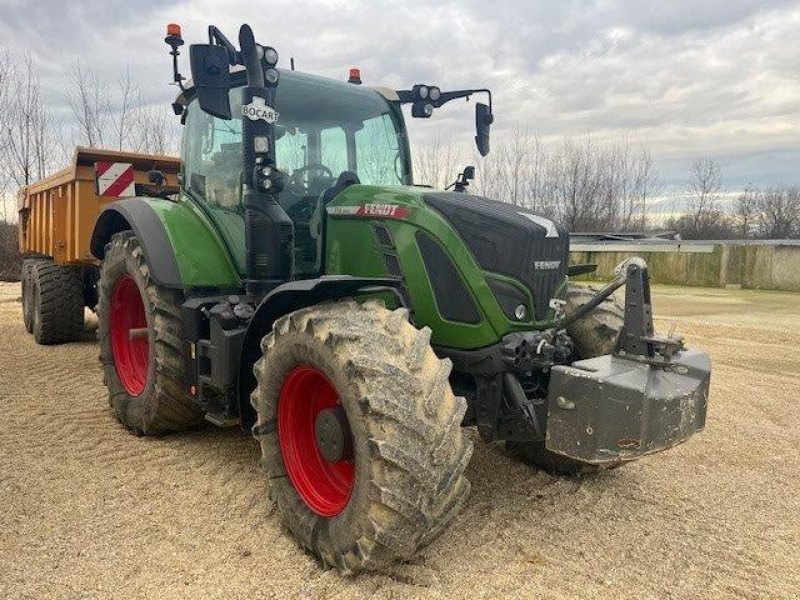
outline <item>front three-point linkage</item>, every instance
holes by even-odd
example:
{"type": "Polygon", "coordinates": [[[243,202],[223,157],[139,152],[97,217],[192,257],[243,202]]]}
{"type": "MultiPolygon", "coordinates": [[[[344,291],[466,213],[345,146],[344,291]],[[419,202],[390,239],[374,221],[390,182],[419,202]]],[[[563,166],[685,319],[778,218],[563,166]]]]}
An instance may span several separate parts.
{"type": "Polygon", "coordinates": [[[588,314],[621,287],[626,285],[624,324],[616,345],[615,354],[621,357],[657,365],[665,365],[670,363],[675,352],[685,349],[682,337],[673,335],[661,336],[654,333],[653,316],[648,268],[644,260],[639,257],[631,257],[618,265],[614,270],[615,278],[587,302],[579,307],[575,312],[556,322],[553,331],[561,331],[588,314]]]}

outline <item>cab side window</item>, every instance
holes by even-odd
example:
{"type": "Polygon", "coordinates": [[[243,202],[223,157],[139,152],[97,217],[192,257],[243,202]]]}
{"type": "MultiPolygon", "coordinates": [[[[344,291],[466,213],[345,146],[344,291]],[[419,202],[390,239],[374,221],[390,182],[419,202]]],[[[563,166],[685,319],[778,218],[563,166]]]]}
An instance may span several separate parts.
{"type": "Polygon", "coordinates": [[[338,177],[342,172],[348,171],[348,163],[347,144],[345,132],[342,128],[337,126],[322,130],[320,135],[321,157],[321,163],[330,169],[331,173],[334,178],[338,177]]]}

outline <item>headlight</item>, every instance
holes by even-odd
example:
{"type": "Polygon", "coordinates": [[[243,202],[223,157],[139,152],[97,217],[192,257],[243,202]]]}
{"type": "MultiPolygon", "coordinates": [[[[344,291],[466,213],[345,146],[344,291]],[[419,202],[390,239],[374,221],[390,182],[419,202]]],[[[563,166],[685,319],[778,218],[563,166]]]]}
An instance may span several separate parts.
{"type": "Polygon", "coordinates": [[[428,98],[429,89],[425,86],[423,85],[418,88],[418,92],[419,98],[424,99],[428,98]]]}
{"type": "Polygon", "coordinates": [[[264,57],[267,63],[271,65],[275,65],[278,60],[278,53],[274,48],[270,47],[266,47],[264,50],[264,57]]]}
{"type": "Polygon", "coordinates": [[[268,83],[273,84],[277,83],[279,78],[279,74],[277,70],[273,68],[266,70],[264,74],[265,78],[268,83]]]}
{"type": "Polygon", "coordinates": [[[424,107],[424,111],[426,116],[431,116],[435,107],[431,104],[426,104],[424,107]]]}
{"type": "Polygon", "coordinates": [[[435,101],[436,101],[440,98],[441,94],[441,92],[440,88],[434,86],[429,89],[429,96],[430,100],[435,101]]]}

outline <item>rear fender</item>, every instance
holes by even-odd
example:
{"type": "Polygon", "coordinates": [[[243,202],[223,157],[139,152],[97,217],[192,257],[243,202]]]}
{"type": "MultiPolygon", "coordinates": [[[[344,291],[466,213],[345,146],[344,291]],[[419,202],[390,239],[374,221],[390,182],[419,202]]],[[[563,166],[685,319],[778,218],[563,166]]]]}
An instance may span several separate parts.
{"type": "Polygon", "coordinates": [[[176,202],[157,198],[133,198],[110,203],[101,211],[94,228],[90,246],[91,253],[99,259],[103,259],[106,245],[114,234],[126,230],[133,230],[143,247],[153,280],[160,286],[179,289],[200,289],[237,290],[240,286],[240,279],[227,248],[208,219],[195,207],[187,201],[176,202]]]}

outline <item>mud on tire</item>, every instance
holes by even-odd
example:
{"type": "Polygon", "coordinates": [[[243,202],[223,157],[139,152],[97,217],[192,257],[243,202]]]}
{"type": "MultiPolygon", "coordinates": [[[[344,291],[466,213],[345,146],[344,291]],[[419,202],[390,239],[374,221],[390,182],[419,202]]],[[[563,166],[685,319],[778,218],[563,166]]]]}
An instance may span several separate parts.
{"type": "MultiPolygon", "coordinates": [[[[587,359],[611,353],[615,347],[623,326],[624,318],[624,307],[613,294],[588,314],[571,325],[567,330],[575,345],[579,359],[587,359]]],[[[568,285],[566,315],[570,316],[581,306],[586,303],[595,295],[599,288],[577,285],[568,285]]]]}
{"type": "MultiPolygon", "coordinates": [[[[25,319],[27,329],[30,321],[30,330],[37,344],[50,345],[79,341],[83,335],[84,319],[83,281],[80,267],[64,266],[57,265],[49,259],[29,259],[28,268],[28,283],[24,284],[23,297],[23,315],[28,305],[28,315],[25,319]]],[[[23,278],[27,275],[23,265],[23,278]]]]}
{"type": "Polygon", "coordinates": [[[302,309],[278,320],[273,330],[262,341],[263,356],[253,368],[258,385],[250,398],[259,418],[252,431],[261,444],[263,466],[269,478],[270,492],[286,525],[303,547],[315,555],[322,563],[346,573],[375,568],[393,561],[407,559],[436,538],[456,515],[471,487],[463,474],[472,454],[472,444],[463,436],[460,425],[467,406],[463,398],[453,396],[448,380],[451,363],[437,358],[430,347],[430,329],[416,330],[408,321],[407,309],[390,311],[378,302],[342,301],[302,309]],[[335,516],[324,517],[314,512],[298,493],[289,477],[280,442],[279,400],[286,375],[303,364],[322,372],[334,387],[347,416],[352,437],[355,480],[346,506],[335,516]]]}
{"type": "Polygon", "coordinates": [[[32,275],[33,259],[25,259],[22,264],[21,275],[21,296],[23,316],[23,320],[26,331],[29,333],[33,333],[33,288],[32,275]]]}
{"type": "Polygon", "coordinates": [[[98,284],[98,336],[105,383],[109,392],[109,402],[120,422],[137,434],[152,435],[188,429],[198,424],[204,418],[201,409],[184,393],[185,366],[182,351],[182,323],[180,306],[183,299],[181,292],[159,287],[150,278],[149,269],[141,244],[131,231],[115,234],[107,246],[98,284]],[[148,351],[147,374],[143,389],[138,395],[131,394],[121,380],[115,364],[110,321],[112,293],[117,282],[126,275],[132,278],[139,290],[146,319],[148,351]]]}
{"type": "MultiPolygon", "coordinates": [[[[567,330],[574,343],[578,359],[586,359],[611,353],[614,349],[623,326],[624,318],[624,308],[612,294],[591,312],[571,325],[567,330]]],[[[506,444],[507,449],[521,461],[551,473],[567,475],[577,475],[597,472],[601,470],[599,466],[580,462],[547,450],[543,441],[537,442],[510,442],[506,444]]],[[[577,308],[589,301],[598,290],[587,286],[569,285],[567,295],[566,316],[573,314],[577,308]]]]}

